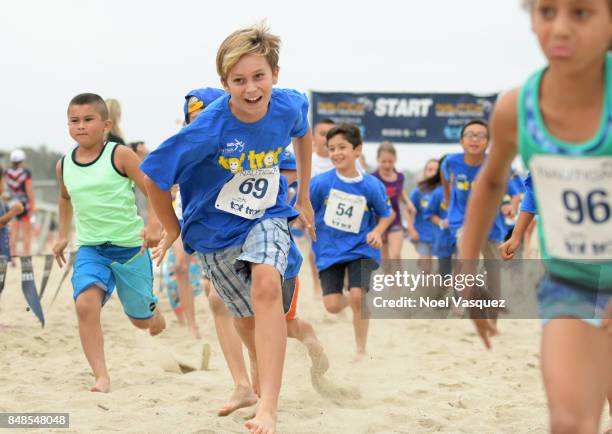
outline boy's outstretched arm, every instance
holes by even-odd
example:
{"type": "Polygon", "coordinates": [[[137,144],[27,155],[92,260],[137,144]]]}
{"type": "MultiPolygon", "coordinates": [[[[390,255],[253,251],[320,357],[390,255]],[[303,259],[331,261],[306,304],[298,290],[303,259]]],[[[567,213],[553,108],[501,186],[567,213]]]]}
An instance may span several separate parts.
{"type": "Polygon", "coordinates": [[[513,258],[516,251],[520,246],[524,235],[528,227],[536,215],[525,211],[521,211],[511,236],[508,240],[500,245],[499,249],[502,259],[509,260],[513,258]]]}
{"type": "Polygon", "coordinates": [[[59,266],[61,267],[66,263],[66,259],[64,255],[64,251],[68,243],[68,236],[72,220],[73,210],[70,197],[63,181],[62,170],[62,158],[56,163],[56,175],[60,189],[58,201],[59,217],[59,236],[53,248],[53,253],[59,266]]]}
{"type": "Polygon", "coordinates": [[[378,249],[382,248],[383,243],[382,240],[382,236],[385,231],[392,223],[395,218],[395,211],[391,209],[389,217],[381,217],[378,222],[374,229],[369,233],[367,235],[366,241],[373,247],[378,249]]]}
{"type": "MultiPolygon", "coordinates": [[[[121,172],[125,173],[148,198],[147,191],[145,187],[144,180],[145,176],[139,167],[140,161],[136,153],[126,146],[117,146],[114,155],[114,164],[121,172]]],[[[157,217],[152,208],[150,199],[147,200],[148,212],[148,219],[142,233],[143,245],[143,249],[156,247],[161,239],[161,226],[157,217]]]]}
{"type": "Polygon", "coordinates": [[[304,136],[293,139],[296,160],[298,179],[298,186],[297,199],[294,208],[300,212],[299,218],[309,232],[312,239],[316,241],[316,237],[314,221],[314,213],[310,199],[310,186],[312,155],[312,140],[310,127],[304,136]]]}
{"type": "Polygon", "coordinates": [[[144,184],[148,194],[148,199],[163,228],[163,235],[161,240],[157,247],[153,251],[152,258],[159,267],[164,257],[166,252],[180,235],[180,226],[172,205],[172,199],[171,192],[162,190],[148,177],[144,175],[144,184]]]}
{"type": "MultiPolygon", "coordinates": [[[[516,154],[517,115],[516,113],[518,90],[514,90],[501,96],[495,107],[491,121],[492,144],[490,153],[484,165],[476,179],[475,185],[469,200],[465,220],[463,239],[459,247],[459,255],[460,265],[464,267],[461,273],[474,274],[475,260],[479,259],[480,249],[494,220],[500,204],[506,190],[507,176],[512,160],[516,154]]],[[[498,333],[495,325],[488,319],[474,319],[477,331],[487,348],[491,347],[489,337],[498,333]]]]}
{"type": "Polygon", "coordinates": [[[7,224],[16,216],[20,214],[24,211],[24,207],[22,203],[16,201],[16,202],[12,203],[8,211],[0,217],[0,227],[4,227],[7,224]]]}

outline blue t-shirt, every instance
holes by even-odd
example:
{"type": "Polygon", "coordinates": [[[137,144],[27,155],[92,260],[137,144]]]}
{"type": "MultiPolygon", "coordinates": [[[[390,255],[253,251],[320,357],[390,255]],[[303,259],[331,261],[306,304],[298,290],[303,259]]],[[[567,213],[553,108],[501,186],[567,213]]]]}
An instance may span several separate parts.
{"type": "Polygon", "coordinates": [[[429,219],[424,216],[424,211],[428,206],[432,192],[421,191],[418,187],[415,187],[410,194],[410,198],[416,210],[416,214],[413,223],[416,231],[418,232],[420,241],[427,243],[433,242],[436,227],[429,219]]]}
{"type": "MultiPolygon", "coordinates": [[[[463,226],[469,196],[476,176],[482,165],[474,166],[469,165],[464,162],[464,152],[447,155],[443,163],[441,170],[446,181],[450,183],[452,178],[452,185],[450,185],[450,201],[448,213],[448,221],[451,232],[455,235],[459,229],[463,226]]],[[[488,237],[489,240],[499,242],[503,240],[506,233],[502,214],[498,212],[488,237]]]]}
{"type": "Polygon", "coordinates": [[[316,260],[316,265],[319,271],[324,270],[335,264],[352,261],[364,258],[370,258],[380,263],[381,257],[380,250],[372,247],[366,242],[367,234],[375,228],[379,217],[389,217],[391,213],[391,206],[382,182],[370,174],[363,173],[361,180],[354,182],[347,182],[338,176],[335,169],[316,176],[311,180],[310,189],[311,202],[315,213],[315,222],[317,234],[317,241],[312,243],[313,250],[316,260]],[[366,206],[358,233],[347,232],[325,225],[324,217],[331,188],[347,193],[365,197],[366,201],[366,206]]]}
{"type": "MultiPolygon", "coordinates": [[[[449,228],[441,229],[437,226],[435,226],[434,235],[432,246],[432,254],[440,258],[447,258],[452,256],[456,243],[456,239],[449,228]]],[[[423,213],[423,217],[429,220],[435,215],[442,219],[446,219],[448,214],[446,205],[444,203],[444,190],[443,186],[439,186],[430,193],[428,206],[423,213]]]]}
{"type": "Polygon", "coordinates": [[[235,172],[278,166],[280,156],[293,137],[303,137],[308,129],[308,100],[304,95],[294,90],[273,88],[267,114],[255,123],[243,123],[233,115],[229,107],[230,94],[224,95],[213,102],[190,124],[164,142],[146,157],[140,168],[161,190],[168,190],[175,184],[179,184],[183,210],[182,236],[186,252],[198,251],[206,253],[241,244],[251,229],[259,220],[272,217],[293,218],[298,214],[286,201],[287,184],[285,177],[280,177],[279,193],[275,205],[267,209],[261,218],[252,220],[216,209],[215,202],[223,186],[233,178],[235,172]]]}
{"type": "Polygon", "coordinates": [[[520,212],[525,212],[533,214],[537,214],[537,210],[533,188],[532,182],[531,173],[528,173],[527,177],[523,181],[525,189],[525,193],[522,200],[520,208],[520,212]]]}

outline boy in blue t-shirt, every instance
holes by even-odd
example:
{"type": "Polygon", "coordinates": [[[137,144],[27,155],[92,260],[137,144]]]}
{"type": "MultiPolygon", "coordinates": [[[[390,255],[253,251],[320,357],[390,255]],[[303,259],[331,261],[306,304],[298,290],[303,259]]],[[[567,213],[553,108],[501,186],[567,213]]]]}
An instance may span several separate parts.
{"type": "Polygon", "coordinates": [[[225,304],[236,317],[237,328],[246,346],[256,357],[260,386],[261,400],[255,417],[244,424],[252,431],[274,432],[285,351],[287,332],[282,303],[281,284],[287,265],[290,243],[287,220],[299,217],[314,238],[313,212],[309,198],[311,140],[308,122],[308,99],[295,90],[273,89],[278,79],[278,56],[280,39],[271,34],[263,24],[234,32],[224,40],[217,53],[217,70],[227,94],[212,102],[193,122],[163,143],[144,160],[142,168],[149,178],[147,184],[154,206],[166,233],[154,255],[158,263],[179,234],[180,228],[172,208],[169,188],[179,183],[183,207],[183,225],[181,233],[186,252],[198,252],[207,273],[225,304]],[[286,203],[287,182],[279,173],[279,157],[293,137],[299,176],[298,197],[294,208],[286,203]]]}
{"type": "Polygon", "coordinates": [[[353,321],[358,357],[365,354],[369,321],[361,317],[364,292],[368,291],[371,272],[378,267],[381,259],[382,235],[393,220],[394,216],[383,183],[375,177],[357,170],[356,162],[362,151],[362,142],[359,129],[352,125],[341,125],[331,128],[327,135],[329,153],[336,170],[329,171],[312,178],[310,187],[311,199],[315,213],[315,220],[318,231],[318,240],[313,240],[312,246],[323,292],[323,299],[326,310],[331,313],[338,313],[350,304],[353,313],[353,321]],[[348,300],[343,294],[345,274],[348,274],[349,292],[348,300]]]}
{"type": "MultiPolygon", "coordinates": [[[[489,141],[489,128],[487,123],[481,120],[471,120],[463,126],[461,133],[461,139],[460,143],[464,152],[448,155],[442,164],[442,182],[445,194],[445,200],[448,205],[448,227],[459,245],[461,239],[466,211],[469,197],[474,185],[476,177],[486,158],[486,151],[489,141]]],[[[500,281],[501,277],[499,268],[491,260],[501,259],[498,249],[499,244],[503,242],[506,232],[502,213],[498,211],[494,222],[491,228],[487,239],[480,248],[480,252],[485,260],[484,264],[487,274],[487,288],[494,297],[498,297],[500,292],[500,281]]]]}

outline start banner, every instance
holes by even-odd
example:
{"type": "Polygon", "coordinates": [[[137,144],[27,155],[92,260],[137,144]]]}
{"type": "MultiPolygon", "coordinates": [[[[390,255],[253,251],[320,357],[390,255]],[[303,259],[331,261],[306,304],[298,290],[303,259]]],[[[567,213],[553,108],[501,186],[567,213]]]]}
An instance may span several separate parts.
{"type": "Polygon", "coordinates": [[[357,125],[361,130],[364,142],[375,142],[390,141],[396,143],[425,143],[456,144],[459,140],[461,127],[470,120],[477,119],[488,121],[497,95],[481,95],[452,93],[442,94],[408,93],[348,93],[311,91],[312,125],[323,119],[330,119],[337,123],[349,123],[357,125]]]}

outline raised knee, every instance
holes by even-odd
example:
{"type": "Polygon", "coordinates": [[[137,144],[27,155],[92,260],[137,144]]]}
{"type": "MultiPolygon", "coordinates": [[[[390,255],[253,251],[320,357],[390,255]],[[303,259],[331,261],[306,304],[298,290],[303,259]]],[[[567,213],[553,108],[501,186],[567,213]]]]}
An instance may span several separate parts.
{"type": "Polygon", "coordinates": [[[253,303],[270,303],[279,300],[281,295],[280,281],[277,276],[259,276],[253,279],[251,289],[251,298],[253,303]]]}
{"type": "Polygon", "coordinates": [[[334,302],[325,302],[324,304],[327,311],[327,312],[335,314],[340,312],[343,308],[343,307],[345,307],[338,303],[334,302]]]}
{"type": "Polygon", "coordinates": [[[100,306],[93,300],[85,298],[81,296],[76,299],[76,310],[78,319],[82,321],[86,321],[92,319],[99,318],[100,310],[100,306]]]}

